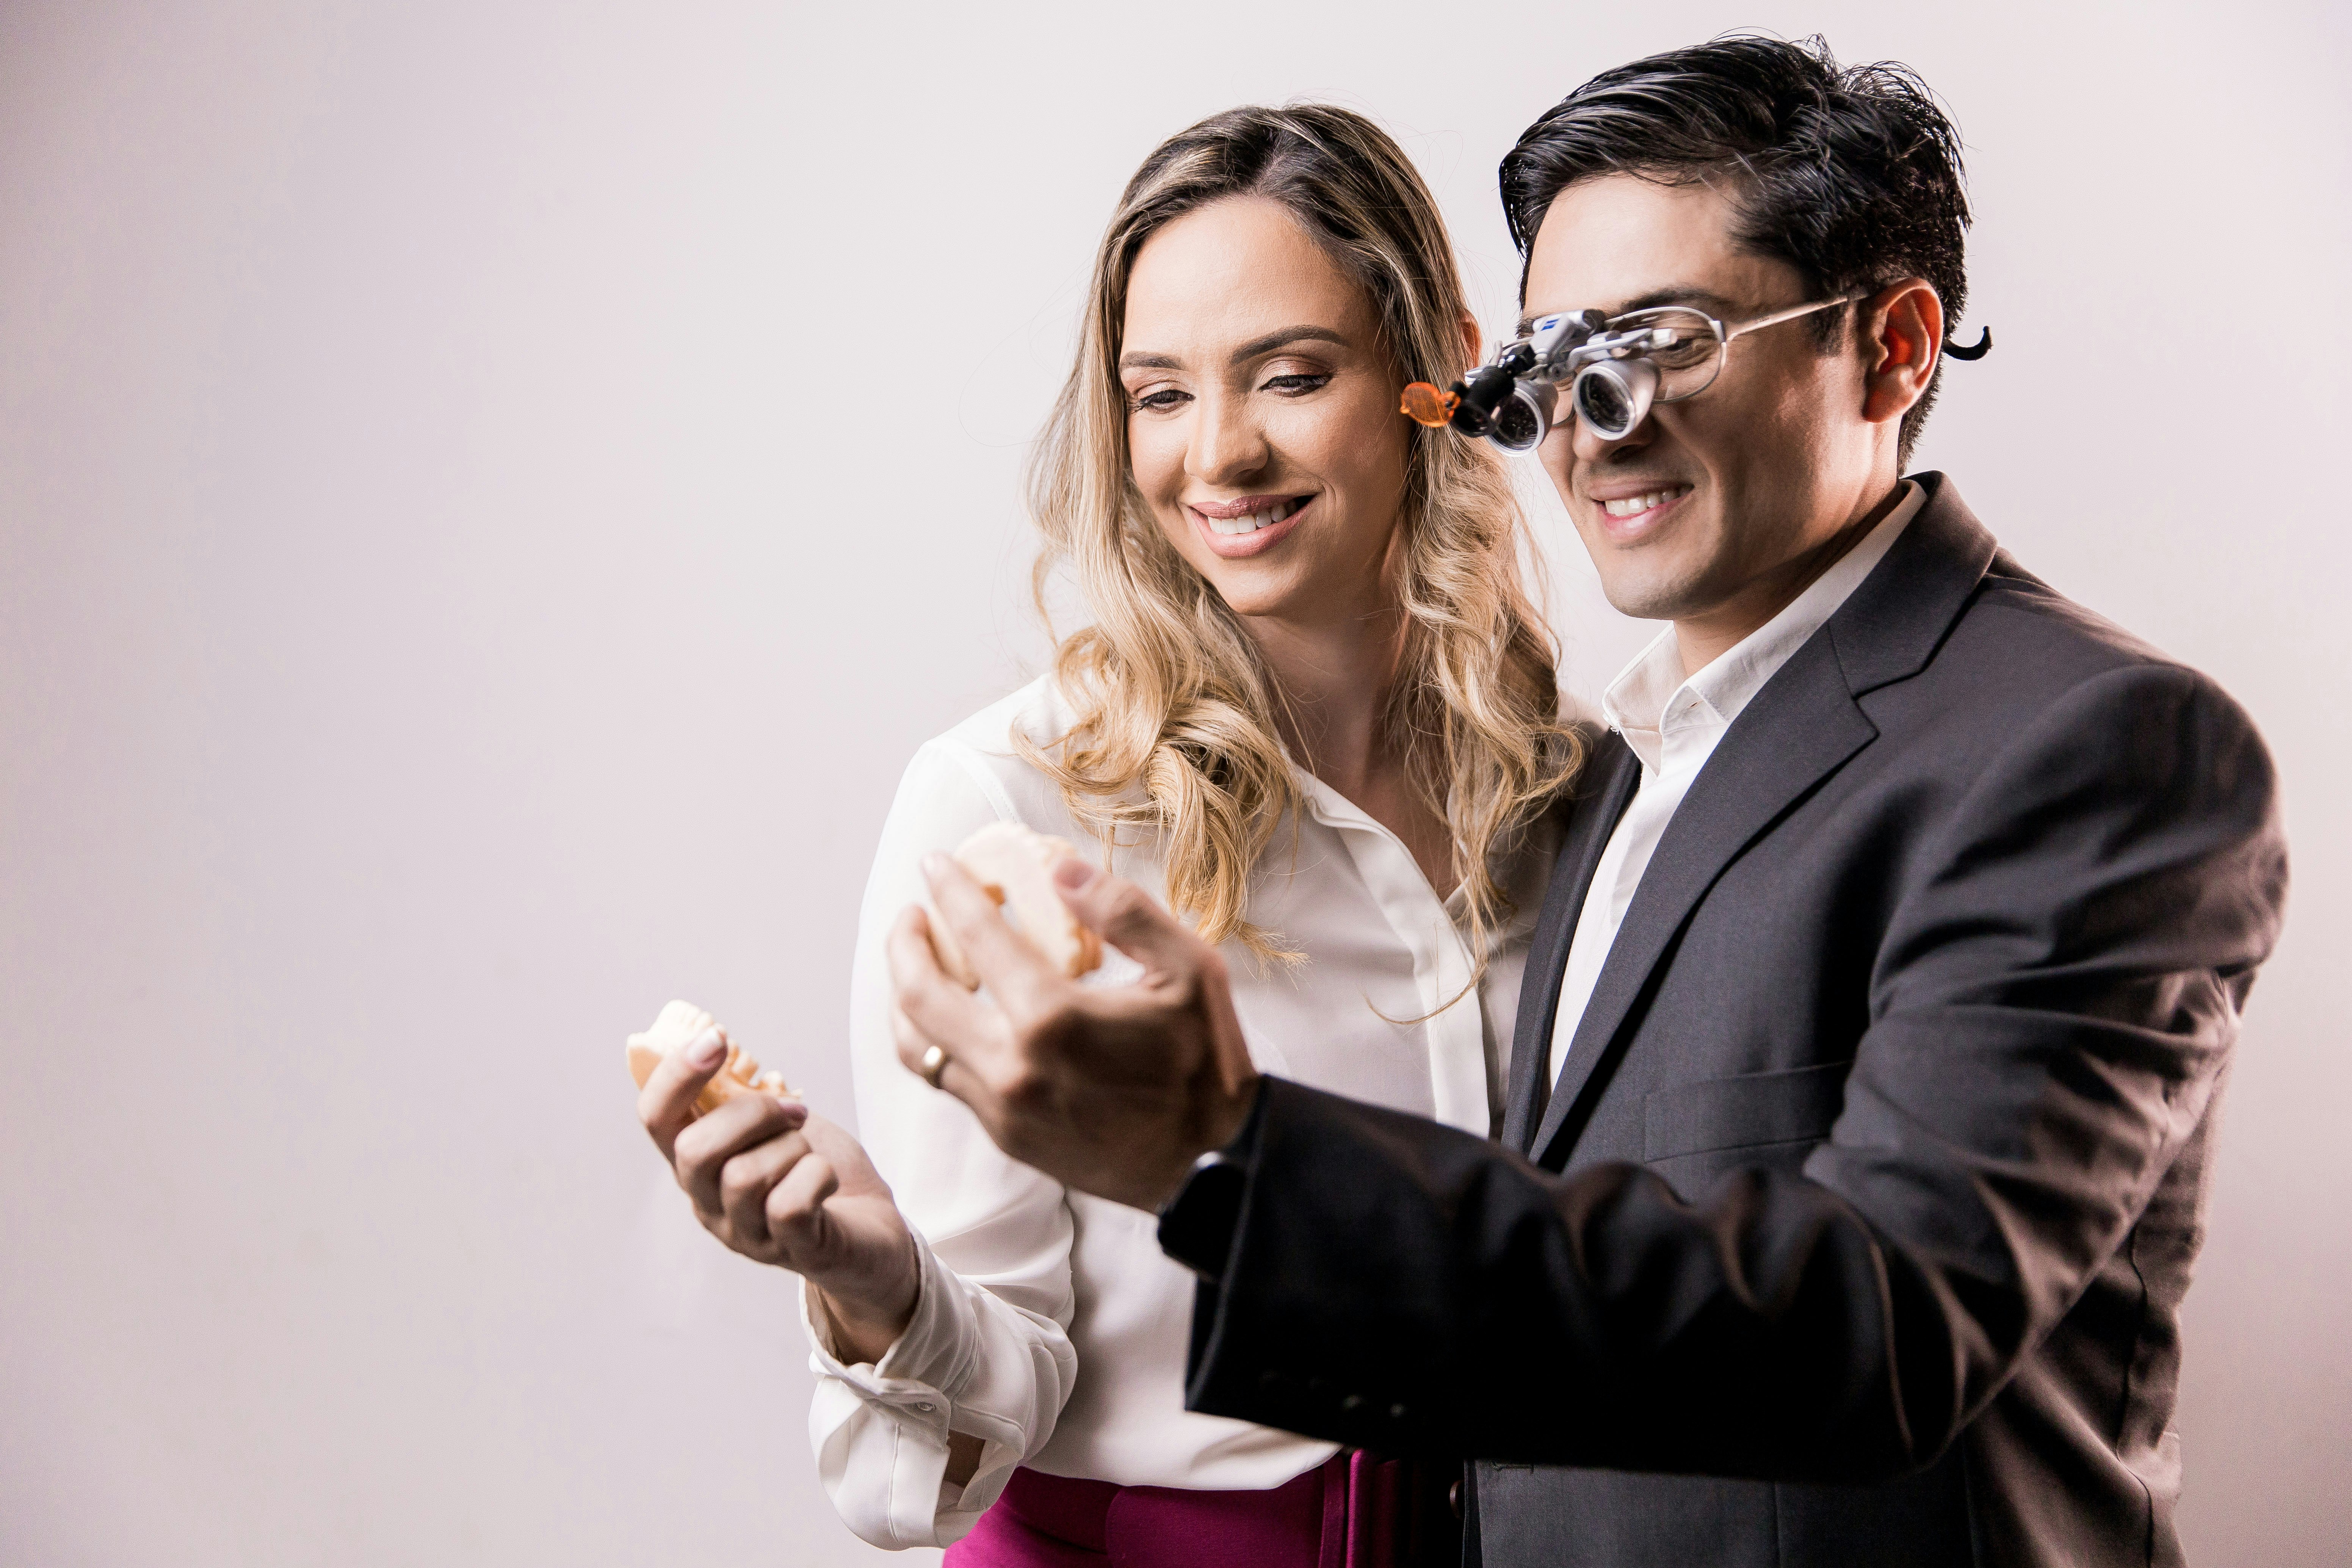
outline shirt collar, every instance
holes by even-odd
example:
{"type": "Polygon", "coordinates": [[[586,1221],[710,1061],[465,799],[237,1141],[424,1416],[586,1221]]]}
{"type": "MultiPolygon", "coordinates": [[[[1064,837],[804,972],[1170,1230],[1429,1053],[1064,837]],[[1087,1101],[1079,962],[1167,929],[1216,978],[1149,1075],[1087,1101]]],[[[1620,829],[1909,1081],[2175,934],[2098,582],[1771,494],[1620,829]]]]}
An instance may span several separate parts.
{"type": "Polygon", "coordinates": [[[1905,496],[1890,514],[1769,621],[1696,673],[1685,679],[1674,631],[1670,625],[1627,666],[1602,695],[1603,716],[1611,728],[1620,732],[1650,773],[1659,770],[1664,730],[1689,722],[1727,728],[1777,671],[1830,617],[1879,563],[1925,501],[1925,490],[1914,481],[1905,480],[1905,496]]]}
{"type": "MultiPolygon", "coordinates": [[[[1362,808],[1295,762],[1291,765],[1292,777],[1299,789],[1308,815],[1326,826],[1337,830],[1367,834],[1392,844],[1399,854],[1411,858],[1401,838],[1362,808]]],[[[1458,913],[1467,908],[1468,891],[1466,879],[1440,902],[1451,912],[1458,913]]]]}

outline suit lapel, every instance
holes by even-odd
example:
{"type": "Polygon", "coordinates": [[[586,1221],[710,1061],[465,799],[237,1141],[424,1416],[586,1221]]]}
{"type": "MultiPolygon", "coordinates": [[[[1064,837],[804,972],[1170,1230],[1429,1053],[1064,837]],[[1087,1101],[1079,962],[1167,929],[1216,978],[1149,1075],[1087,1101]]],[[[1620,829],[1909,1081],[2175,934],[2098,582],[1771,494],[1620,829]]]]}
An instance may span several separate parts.
{"type": "Polygon", "coordinates": [[[1559,1079],[1528,1149],[1539,1163],[1575,1111],[1587,1087],[1599,1088],[1597,1075],[1628,1015],[1700,898],[1731,860],[1791,804],[1875,736],[1875,731],[1853,702],[1827,638],[1811,638],[1771,679],[1724,736],[1675,811],[1642,877],[1575,1033],[1559,1079]]]}
{"type": "Polygon", "coordinates": [[[1633,797],[1641,774],[1638,761],[1619,735],[1605,731],[1596,744],[1577,793],[1569,805],[1566,827],[1542,911],[1531,939],[1514,1033],[1503,1142],[1523,1153],[1547,1098],[1550,1043],[1567,958],[1586,892],[1611,835],[1633,797]]]}
{"type": "MultiPolygon", "coordinates": [[[[1697,903],[1733,859],[1809,792],[1874,739],[1878,732],[1856,702],[1857,696],[1922,668],[1984,575],[1996,547],[1942,475],[1917,475],[1927,499],[1895,546],[1829,621],[1765,685],[1727,732],[1675,812],[1643,873],[1572,1040],[1563,1070],[1526,1149],[1540,1163],[1562,1165],[1549,1157],[1606,1080],[1622,1052],[1626,1024],[1697,903]]],[[[1549,973],[1546,1019],[1557,1003],[1561,975],[1549,973]]],[[[1514,1079],[1528,1014],[1523,994],[1521,1034],[1515,1042],[1514,1079]]]]}

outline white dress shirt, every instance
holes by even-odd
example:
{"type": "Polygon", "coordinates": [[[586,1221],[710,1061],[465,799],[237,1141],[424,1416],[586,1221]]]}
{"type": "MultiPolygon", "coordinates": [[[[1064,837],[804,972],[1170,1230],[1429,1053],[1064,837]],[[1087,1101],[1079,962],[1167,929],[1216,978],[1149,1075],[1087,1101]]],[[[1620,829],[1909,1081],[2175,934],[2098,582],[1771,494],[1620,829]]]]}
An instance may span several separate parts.
{"type": "MultiPolygon", "coordinates": [[[[869,1543],[893,1548],[950,1544],[968,1531],[1020,1463],[1059,1476],[1190,1489],[1271,1489],[1324,1461],[1333,1445],[1182,1408],[1193,1276],[1158,1249],[1154,1216],[1068,1190],[1001,1153],[965,1107],[905,1069],[893,1047],[884,939],[898,910],[924,897],[919,862],[993,820],[1015,820],[1094,850],[1049,779],[1012,752],[1014,728],[1043,743],[1066,732],[1073,717],[1049,680],[1039,680],[922,747],[908,769],[885,826],[863,907],[853,979],[852,1044],[860,1135],[919,1237],[921,1277],[913,1322],[878,1363],[844,1364],[803,1304],[819,1381],[809,1420],[823,1483],[845,1522],[869,1543]],[[961,1489],[944,1481],[950,1431],[984,1438],[979,1470],[961,1489]]],[[[1226,944],[1235,1005],[1258,1068],[1487,1136],[1496,1121],[1521,968],[1557,838],[1549,826],[1513,858],[1507,885],[1518,911],[1474,992],[1471,950],[1453,918],[1397,837],[1318,780],[1297,773],[1307,810],[1275,838],[1252,882],[1248,914],[1308,956],[1296,970],[1260,963],[1237,943],[1226,944]]],[[[1112,868],[1164,899],[1164,876],[1151,855],[1131,847],[1113,854],[1112,868]]],[[[1131,980],[1134,963],[1108,951],[1099,984],[1131,980]]]]}
{"type": "Polygon", "coordinates": [[[1764,685],[1830,617],[1876,565],[1925,500],[1920,486],[1906,480],[1906,497],[1885,519],[1772,619],[1698,671],[1685,679],[1675,632],[1670,626],[1628,665],[1603,694],[1603,717],[1634,752],[1642,767],[1637,792],[1604,848],[1572,934],[1551,1041],[1548,1078],[1556,1084],[1612,945],[1649,861],[1676,809],[1729,726],[1764,685]]]}

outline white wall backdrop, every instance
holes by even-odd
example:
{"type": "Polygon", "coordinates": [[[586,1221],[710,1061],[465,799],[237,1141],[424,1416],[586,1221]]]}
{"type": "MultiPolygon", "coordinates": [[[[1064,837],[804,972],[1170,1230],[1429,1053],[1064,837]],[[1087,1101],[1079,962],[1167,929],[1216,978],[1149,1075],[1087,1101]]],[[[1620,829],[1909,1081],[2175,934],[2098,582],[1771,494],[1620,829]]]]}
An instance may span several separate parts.
{"type": "MultiPolygon", "coordinates": [[[[0,4],[0,1560],[15,1565],[862,1563],[814,1484],[790,1280],[724,1255],[696,1228],[633,1122],[618,1042],[674,994],[704,1002],[839,1113],[850,924],[873,835],[911,749],[1037,667],[1016,471],[1065,363],[1089,248],[1125,175],[1160,136],[1236,101],[1328,97],[1379,115],[1419,160],[1446,205],[1490,323],[1506,319],[1514,276],[1491,171],[1525,121],[1597,68],[1739,25],[1827,33],[1843,56],[1908,60],[1948,99],[1968,137],[1979,216],[1967,327],[1993,325],[1998,352],[1954,372],[1923,449],[2030,566],[2228,684],[2263,724],[2284,770],[2298,884],[2286,941],[2252,1002],[2189,1335],[2184,1530],[2204,1563],[2321,1564],[2352,1538],[2352,1265],[2341,979],[2352,923],[2352,849],[2336,800],[2347,773],[2344,447],[2352,36],[2337,5],[1748,4],[856,6],[694,0],[0,4]]],[[[1540,498],[1572,685],[1594,693],[1647,630],[1610,615],[1549,497],[1540,498]]]]}

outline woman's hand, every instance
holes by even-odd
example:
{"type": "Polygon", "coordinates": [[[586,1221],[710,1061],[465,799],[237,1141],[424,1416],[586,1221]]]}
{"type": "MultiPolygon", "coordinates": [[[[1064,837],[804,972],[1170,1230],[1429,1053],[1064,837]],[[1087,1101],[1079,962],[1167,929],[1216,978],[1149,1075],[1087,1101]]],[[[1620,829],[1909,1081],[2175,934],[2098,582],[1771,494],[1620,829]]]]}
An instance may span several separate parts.
{"type": "Polygon", "coordinates": [[[700,1223],[728,1247],[750,1258],[801,1273],[819,1293],[845,1362],[877,1362],[911,1321],[919,1276],[912,1234],[861,1146],[844,1129],[809,1113],[804,1106],[762,1094],[739,1096],[698,1120],[689,1120],[695,1097],[725,1060],[725,1038],[716,1028],[658,1064],[639,1095],[639,1118],[689,1197],[700,1223]]]}

